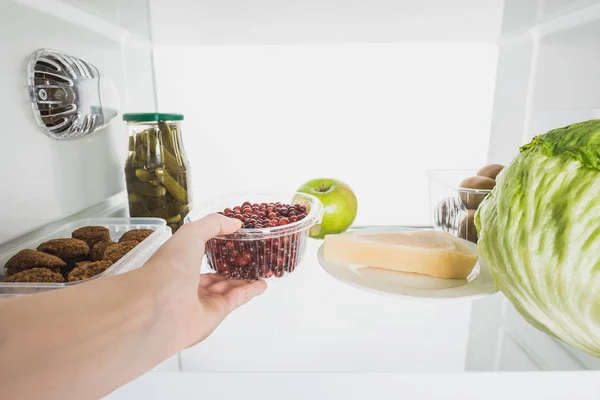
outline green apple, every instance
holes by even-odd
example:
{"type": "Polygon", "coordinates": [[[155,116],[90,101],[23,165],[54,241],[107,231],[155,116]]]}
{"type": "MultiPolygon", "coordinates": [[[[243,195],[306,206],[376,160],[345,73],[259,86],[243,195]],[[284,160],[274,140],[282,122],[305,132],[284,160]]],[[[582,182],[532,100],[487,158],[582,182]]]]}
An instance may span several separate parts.
{"type": "Polygon", "coordinates": [[[310,237],[321,239],[328,234],[338,234],[347,230],[353,223],[356,217],[358,208],[357,199],[351,188],[346,184],[338,180],[332,179],[313,179],[302,185],[297,191],[312,195],[316,197],[322,202],[324,209],[324,213],[321,224],[314,226],[310,232],[310,237]]]}

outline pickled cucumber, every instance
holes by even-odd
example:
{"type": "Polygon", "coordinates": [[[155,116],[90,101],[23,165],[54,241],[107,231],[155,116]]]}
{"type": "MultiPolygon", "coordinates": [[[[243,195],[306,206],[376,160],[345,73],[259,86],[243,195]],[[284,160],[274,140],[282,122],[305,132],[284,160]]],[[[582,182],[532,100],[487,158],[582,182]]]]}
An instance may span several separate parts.
{"type": "Polygon", "coordinates": [[[171,125],[171,126],[166,123],[161,121],[162,122],[158,122],[158,126],[161,133],[161,142],[164,147],[168,151],[172,154],[180,153],[179,149],[177,149],[176,140],[175,138],[177,133],[177,129],[175,125],[171,125]]]}
{"type": "Polygon", "coordinates": [[[160,160],[157,165],[152,166],[163,166],[172,172],[185,170],[184,162],[181,158],[174,155],[163,146],[159,145],[156,135],[145,131],[141,136],[141,141],[145,145],[141,148],[145,148],[155,159],[160,160]],[[162,161],[160,159],[162,154],[162,161]]]}
{"type": "Polygon", "coordinates": [[[160,197],[142,197],[141,203],[144,204],[145,207],[150,210],[156,209],[160,209],[165,207],[169,204],[175,201],[171,199],[170,199],[166,196],[162,196],[160,197]]]}
{"type": "Polygon", "coordinates": [[[144,169],[139,168],[135,170],[135,174],[136,176],[140,181],[148,183],[149,182],[151,183],[156,181],[156,179],[155,175],[151,172],[144,169]]]}
{"type": "Polygon", "coordinates": [[[174,199],[184,204],[188,204],[188,194],[186,189],[180,185],[178,181],[171,176],[168,171],[164,168],[155,168],[155,174],[158,179],[166,188],[168,192],[172,195],[174,199]]]}
{"type": "Polygon", "coordinates": [[[162,218],[168,221],[170,219],[175,217],[179,215],[181,210],[181,205],[177,202],[173,202],[175,203],[170,203],[160,208],[149,208],[149,212],[155,217],[162,218]]]}
{"type": "Polygon", "coordinates": [[[140,145],[147,148],[149,152],[155,153],[160,153],[159,145],[157,137],[157,133],[152,129],[146,129],[139,135],[140,145]]]}
{"type": "Polygon", "coordinates": [[[166,194],[167,190],[164,186],[158,185],[154,185],[150,183],[146,183],[137,181],[134,181],[130,183],[133,189],[133,191],[141,195],[151,197],[160,197],[166,194]]]}
{"type": "Polygon", "coordinates": [[[148,168],[150,169],[162,166],[162,161],[159,154],[153,152],[146,146],[141,145],[137,147],[134,153],[134,162],[132,167],[137,168],[148,168]]]}
{"type": "Polygon", "coordinates": [[[134,192],[130,192],[128,198],[130,203],[141,203],[142,201],[142,197],[136,193],[134,192]]]}
{"type": "Polygon", "coordinates": [[[176,216],[169,218],[166,219],[167,224],[176,224],[180,222],[181,220],[181,216],[182,215],[178,214],[176,216]]]}

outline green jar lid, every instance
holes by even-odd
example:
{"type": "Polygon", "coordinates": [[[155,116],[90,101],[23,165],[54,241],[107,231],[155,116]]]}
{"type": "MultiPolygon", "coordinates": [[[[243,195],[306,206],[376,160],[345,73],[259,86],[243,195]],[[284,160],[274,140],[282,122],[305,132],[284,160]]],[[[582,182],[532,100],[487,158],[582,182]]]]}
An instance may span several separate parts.
{"type": "Polygon", "coordinates": [[[184,119],[183,114],[167,113],[127,113],[123,115],[123,120],[129,122],[143,122],[166,121],[180,121],[184,119]]]}

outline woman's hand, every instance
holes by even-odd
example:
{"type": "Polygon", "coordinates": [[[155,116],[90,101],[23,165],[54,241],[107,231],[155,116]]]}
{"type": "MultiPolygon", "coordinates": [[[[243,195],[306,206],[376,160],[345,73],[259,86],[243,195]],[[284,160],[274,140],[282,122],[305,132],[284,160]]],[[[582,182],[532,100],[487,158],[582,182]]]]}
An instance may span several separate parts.
{"type": "Polygon", "coordinates": [[[183,320],[185,335],[182,339],[186,347],[195,344],[209,336],[228,314],[264,291],[267,287],[266,282],[260,280],[252,282],[241,280],[228,280],[215,274],[200,274],[201,262],[205,252],[205,242],[215,236],[233,233],[241,227],[241,221],[216,214],[212,214],[200,220],[183,226],[157,251],[144,268],[154,269],[154,273],[160,274],[167,283],[166,290],[170,291],[175,300],[171,303],[175,313],[180,313],[183,320]]]}
{"type": "Polygon", "coordinates": [[[100,398],[116,388],[144,373],[182,349],[206,338],[230,312],[265,290],[266,282],[227,281],[213,274],[199,275],[206,241],[218,234],[229,234],[240,228],[239,221],[216,215],[211,215],[202,220],[184,226],[163,245],[143,267],[124,274],[96,279],[67,289],[49,291],[45,293],[0,301],[0,385],[2,398],[48,398],[67,399],[100,398]]]}

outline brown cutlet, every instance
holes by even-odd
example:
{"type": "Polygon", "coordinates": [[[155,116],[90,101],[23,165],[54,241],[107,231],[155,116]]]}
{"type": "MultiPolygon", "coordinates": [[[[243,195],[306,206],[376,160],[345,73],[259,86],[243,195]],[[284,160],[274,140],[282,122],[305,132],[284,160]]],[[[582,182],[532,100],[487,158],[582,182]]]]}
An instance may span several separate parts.
{"type": "Polygon", "coordinates": [[[79,239],[85,241],[88,245],[90,249],[98,242],[107,241],[111,241],[110,230],[103,226],[84,226],[73,231],[71,235],[73,239],[79,239]]]}
{"type": "Polygon", "coordinates": [[[5,265],[7,277],[9,276],[22,271],[35,268],[46,268],[55,272],[59,272],[61,268],[65,268],[66,264],[63,260],[53,255],[38,251],[29,249],[25,249],[20,251],[8,260],[5,265]]]}
{"type": "Polygon", "coordinates": [[[104,256],[103,260],[108,260],[114,263],[116,262],[135,247],[140,243],[133,240],[128,240],[130,241],[125,241],[115,244],[108,246],[104,252],[104,256]]]}
{"type": "Polygon", "coordinates": [[[102,261],[84,262],[78,263],[76,268],[71,271],[68,276],[68,281],[71,282],[84,280],[95,276],[107,270],[113,263],[107,260],[102,261]]]}
{"type": "Polygon", "coordinates": [[[119,242],[129,241],[134,240],[138,242],[142,241],[152,234],[154,231],[150,229],[133,229],[135,230],[131,230],[124,233],[119,240],[119,242]]]}
{"type": "Polygon", "coordinates": [[[96,243],[91,250],[90,257],[91,261],[99,261],[103,259],[106,248],[117,243],[110,241],[103,241],[96,243]]]}
{"type": "Polygon", "coordinates": [[[85,241],[71,238],[62,238],[60,239],[53,239],[40,244],[37,249],[47,253],[52,254],[60,258],[66,263],[65,267],[61,268],[61,272],[65,279],[67,279],[69,273],[75,266],[77,262],[88,260],[89,252],[89,247],[85,241]]]}
{"type": "Polygon", "coordinates": [[[4,282],[10,282],[17,283],[15,282],[30,283],[60,283],[64,282],[64,277],[60,273],[51,271],[50,269],[44,268],[34,268],[16,273],[4,279],[4,282]]]}
{"type": "Polygon", "coordinates": [[[90,250],[89,247],[85,241],[79,239],[67,238],[60,239],[53,239],[40,244],[37,249],[39,251],[54,255],[66,262],[76,259],[80,259],[80,261],[88,256],[90,250]]]}

